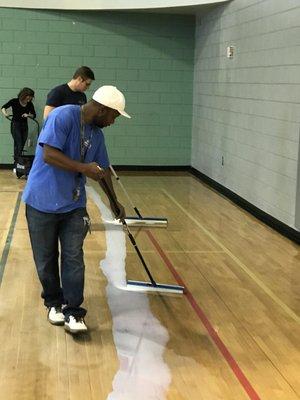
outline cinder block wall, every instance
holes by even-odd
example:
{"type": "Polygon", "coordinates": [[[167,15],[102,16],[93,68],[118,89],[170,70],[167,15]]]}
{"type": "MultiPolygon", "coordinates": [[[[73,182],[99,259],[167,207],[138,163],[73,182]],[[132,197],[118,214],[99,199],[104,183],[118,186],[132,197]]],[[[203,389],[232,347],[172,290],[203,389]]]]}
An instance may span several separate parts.
{"type": "MultiPolygon", "coordinates": [[[[97,79],[86,96],[90,97],[94,89],[103,84],[114,84],[126,93],[128,112],[133,116],[132,120],[118,119],[116,125],[107,129],[106,139],[113,164],[134,165],[190,165],[192,105],[193,63],[194,51],[194,17],[184,16],[132,13],[82,12],[56,12],[0,8],[0,106],[16,95],[21,87],[28,86],[36,91],[35,105],[40,123],[47,92],[54,86],[68,81],[77,67],[81,65],[89,65],[94,71],[97,79]]],[[[12,141],[7,120],[1,117],[0,128],[0,164],[7,164],[12,162],[12,141]]]]}
{"type": "Polygon", "coordinates": [[[300,0],[235,0],[227,5],[219,7],[206,16],[197,19],[196,28],[193,125],[192,142],[192,166],[215,180],[266,212],[292,227],[300,226],[300,213],[298,204],[298,226],[295,222],[295,214],[296,204],[300,202],[300,188],[297,195],[297,172],[300,118],[299,108],[300,98],[300,0]],[[235,49],[233,60],[226,58],[226,47],[232,45],[235,49]]]}

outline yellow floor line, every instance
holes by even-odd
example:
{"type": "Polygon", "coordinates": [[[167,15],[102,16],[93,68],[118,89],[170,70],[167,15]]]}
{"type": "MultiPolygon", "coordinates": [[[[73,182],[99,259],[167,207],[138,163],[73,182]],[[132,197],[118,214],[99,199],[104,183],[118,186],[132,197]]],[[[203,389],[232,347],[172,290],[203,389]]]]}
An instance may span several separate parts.
{"type": "MultiPolygon", "coordinates": [[[[156,251],[154,250],[143,250],[143,252],[142,250],[143,254],[156,254],[156,251]]],[[[126,253],[129,254],[136,254],[136,251],[134,250],[126,250],[126,253]]]]}
{"type": "MultiPolygon", "coordinates": [[[[219,253],[217,254],[224,253],[224,251],[223,250],[219,251],[201,251],[183,250],[164,250],[165,253],[172,254],[207,254],[207,253],[212,254],[219,253]]],[[[155,254],[158,253],[154,250],[143,250],[143,254],[155,254]]],[[[127,254],[128,253],[136,254],[136,251],[132,250],[127,250],[127,254]]]]}
{"type": "Polygon", "coordinates": [[[300,324],[300,317],[272,292],[256,275],[229,250],[203,226],[188,212],[176,201],[176,199],[165,190],[163,189],[164,194],[176,204],[178,208],[190,218],[204,233],[208,236],[228,255],[233,259],[236,263],[266,294],[279,306],[295,321],[300,324]]]}
{"type": "Polygon", "coordinates": [[[207,253],[212,254],[219,253],[217,254],[224,253],[224,251],[223,250],[219,251],[208,251],[202,250],[204,251],[183,250],[164,250],[165,253],[178,254],[184,253],[185,254],[207,254],[207,253]]]}

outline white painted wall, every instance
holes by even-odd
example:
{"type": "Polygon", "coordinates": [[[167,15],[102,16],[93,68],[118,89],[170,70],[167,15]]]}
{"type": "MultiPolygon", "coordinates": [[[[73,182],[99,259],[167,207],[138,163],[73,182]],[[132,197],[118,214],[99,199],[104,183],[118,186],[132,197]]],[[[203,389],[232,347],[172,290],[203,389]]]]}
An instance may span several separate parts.
{"type": "Polygon", "coordinates": [[[81,0],[27,0],[2,0],[0,3],[0,7],[23,8],[50,9],[73,10],[131,10],[144,9],[176,7],[182,7],[221,3],[229,0],[153,0],[85,0],[84,2],[81,0]]]}
{"type": "MultiPolygon", "coordinates": [[[[295,223],[296,229],[300,231],[300,139],[299,141],[298,160],[298,176],[297,183],[296,202],[296,210],[295,223]]],[[[300,132],[300,127],[299,130],[300,132]]]]}
{"type": "MultiPolygon", "coordinates": [[[[300,116],[300,0],[235,0],[229,4],[220,6],[202,18],[197,17],[195,57],[193,127],[192,140],[192,166],[231,190],[261,209],[290,226],[295,228],[297,196],[297,174],[300,116]],[[235,46],[235,54],[233,59],[226,58],[226,48],[229,44],[235,46]]],[[[298,211],[300,198],[298,187],[298,211]]]]}

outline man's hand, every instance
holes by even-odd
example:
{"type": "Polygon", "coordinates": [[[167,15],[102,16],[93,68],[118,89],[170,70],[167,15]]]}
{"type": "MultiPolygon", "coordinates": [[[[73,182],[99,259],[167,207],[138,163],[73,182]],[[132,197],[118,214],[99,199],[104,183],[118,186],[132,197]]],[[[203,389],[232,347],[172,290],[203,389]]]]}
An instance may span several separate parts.
{"type": "Polygon", "coordinates": [[[92,179],[96,181],[100,181],[106,174],[105,170],[100,167],[97,163],[94,162],[85,164],[84,165],[82,172],[83,174],[92,179]]]}
{"type": "Polygon", "coordinates": [[[124,220],[126,216],[125,207],[124,209],[123,205],[116,200],[115,201],[116,204],[110,202],[110,207],[116,219],[124,220]],[[115,205],[116,205],[118,209],[116,209],[115,205]]]}
{"type": "Polygon", "coordinates": [[[24,118],[26,118],[30,115],[26,113],[22,114],[23,119],[24,118]]]}

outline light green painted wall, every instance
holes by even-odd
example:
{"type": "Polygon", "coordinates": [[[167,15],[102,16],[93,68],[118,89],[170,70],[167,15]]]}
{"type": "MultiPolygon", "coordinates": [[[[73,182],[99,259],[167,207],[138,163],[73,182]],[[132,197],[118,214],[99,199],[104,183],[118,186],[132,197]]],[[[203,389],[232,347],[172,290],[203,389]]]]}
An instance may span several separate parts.
{"type": "MultiPolygon", "coordinates": [[[[88,98],[97,87],[107,83],[118,86],[126,95],[128,112],[133,116],[132,120],[122,119],[117,120],[116,125],[106,130],[106,139],[112,163],[120,165],[190,165],[194,37],[194,17],[184,16],[131,13],[86,12],[58,12],[11,9],[0,8],[0,106],[9,99],[16,96],[21,87],[28,86],[36,91],[35,105],[40,122],[47,92],[54,86],[68,81],[77,67],[86,64],[94,70],[97,79],[87,94],[88,98]]],[[[2,117],[0,124],[0,164],[11,163],[12,141],[9,131],[9,123],[2,117]]]]}

